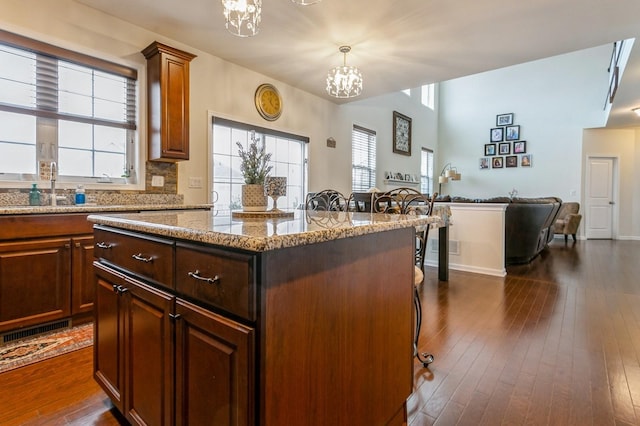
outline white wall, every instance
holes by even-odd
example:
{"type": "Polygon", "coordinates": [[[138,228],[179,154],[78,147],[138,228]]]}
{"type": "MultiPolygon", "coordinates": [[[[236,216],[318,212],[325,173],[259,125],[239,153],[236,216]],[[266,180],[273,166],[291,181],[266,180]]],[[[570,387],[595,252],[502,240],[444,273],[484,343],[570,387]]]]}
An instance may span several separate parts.
{"type": "Polygon", "coordinates": [[[208,181],[209,136],[210,114],[246,123],[309,137],[309,190],[335,188],[347,194],[351,193],[351,124],[359,124],[377,131],[379,152],[378,165],[380,172],[390,168],[399,169],[406,173],[420,174],[420,146],[436,147],[436,121],[434,113],[420,105],[418,93],[410,98],[400,93],[340,106],[252,71],[89,8],[72,0],[43,1],[33,0],[3,0],[0,9],[0,28],[63,47],[134,67],[139,70],[140,106],[140,138],[142,150],[141,165],[146,157],[146,131],[145,60],[140,51],[155,40],[198,55],[191,63],[190,120],[190,160],[178,163],[178,192],[183,194],[186,203],[208,202],[209,188],[195,189],[188,188],[188,177],[202,177],[204,182],[208,181]],[[282,116],[275,122],[267,122],[258,115],[254,105],[254,93],[257,86],[265,82],[275,83],[282,95],[284,108],[282,116]],[[413,155],[409,157],[391,153],[391,126],[393,109],[413,118],[413,155]],[[331,136],[337,140],[337,148],[327,148],[326,139],[331,136]]]}
{"type": "MultiPolygon", "coordinates": [[[[354,124],[376,131],[377,145],[377,176],[376,187],[382,190],[392,189],[384,183],[384,171],[390,171],[420,175],[421,148],[425,148],[437,151],[437,113],[421,104],[420,88],[411,90],[411,97],[401,93],[386,95],[354,102],[341,106],[338,120],[341,139],[350,140],[351,129],[354,124]],[[392,144],[393,138],[393,110],[412,118],[412,139],[411,156],[394,153],[392,144]]],[[[345,189],[346,194],[352,192],[350,187],[345,189]]],[[[417,184],[411,188],[420,189],[417,184]]],[[[349,153],[349,172],[351,166],[349,153]]]]}
{"type": "Polygon", "coordinates": [[[579,201],[581,190],[581,149],[583,128],[602,126],[605,122],[604,103],[607,90],[607,69],[612,46],[603,46],[445,82],[440,86],[439,167],[450,162],[462,173],[462,180],[443,185],[443,193],[476,198],[507,195],[514,188],[518,190],[519,196],[557,196],[566,201],[579,201]],[[484,152],[484,144],[489,143],[489,130],[496,125],[496,114],[514,113],[514,124],[520,125],[521,139],[527,141],[527,152],[533,155],[533,167],[480,170],[478,163],[484,152]]]}

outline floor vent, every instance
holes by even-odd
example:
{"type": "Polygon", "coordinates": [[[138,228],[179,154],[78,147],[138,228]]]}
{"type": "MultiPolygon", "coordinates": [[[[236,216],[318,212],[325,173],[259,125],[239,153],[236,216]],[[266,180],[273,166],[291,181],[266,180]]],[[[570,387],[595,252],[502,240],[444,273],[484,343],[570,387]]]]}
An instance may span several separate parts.
{"type": "Polygon", "coordinates": [[[41,325],[30,328],[8,333],[2,335],[2,344],[7,343],[25,338],[30,337],[60,329],[69,328],[71,324],[70,319],[67,319],[55,322],[41,325]]]}

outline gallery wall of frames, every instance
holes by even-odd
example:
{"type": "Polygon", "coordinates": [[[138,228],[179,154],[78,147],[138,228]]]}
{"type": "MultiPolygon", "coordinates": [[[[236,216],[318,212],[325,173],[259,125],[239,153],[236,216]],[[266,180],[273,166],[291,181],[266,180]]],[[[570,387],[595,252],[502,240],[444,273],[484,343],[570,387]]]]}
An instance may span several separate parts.
{"type": "Polygon", "coordinates": [[[491,128],[489,134],[489,143],[484,144],[484,156],[480,157],[479,162],[479,168],[484,170],[524,167],[532,167],[532,156],[528,150],[527,141],[522,139],[522,134],[520,125],[515,124],[514,117],[514,113],[497,114],[495,127],[491,128]]]}

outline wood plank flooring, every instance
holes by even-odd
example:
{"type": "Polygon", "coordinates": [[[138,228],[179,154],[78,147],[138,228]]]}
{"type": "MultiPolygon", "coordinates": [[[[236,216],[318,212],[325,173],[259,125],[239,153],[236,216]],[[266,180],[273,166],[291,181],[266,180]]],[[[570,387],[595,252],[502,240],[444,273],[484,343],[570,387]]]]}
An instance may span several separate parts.
{"type": "MultiPolygon", "coordinates": [[[[421,290],[424,314],[420,349],[435,354],[436,360],[427,370],[416,362],[414,373],[414,392],[408,400],[409,426],[444,425],[640,425],[640,242],[591,240],[574,243],[557,240],[530,264],[510,267],[506,278],[451,271],[449,282],[438,282],[436,269],[427,267],[425,282],[421,290]]],[[[91,377],[92,351],[88,348],[0,375],[0,425],[125,425],[106,397],[91,377]]]]}
{"type": "Polygon", "coordinates": [[[422,290],[424,317],[420,343],[423,350],[432,352],[436,359],[429,369],[415,368],[415,390],[408,403],[410,425],[640,425],[640,243],[628,241],[580,241],[575,243],[556,240],[531,264],[509,267],[507,277],[499,278],[452,272],[448,283],[437,282],[434,271],[427,270],[427,279],[422,290]]]}

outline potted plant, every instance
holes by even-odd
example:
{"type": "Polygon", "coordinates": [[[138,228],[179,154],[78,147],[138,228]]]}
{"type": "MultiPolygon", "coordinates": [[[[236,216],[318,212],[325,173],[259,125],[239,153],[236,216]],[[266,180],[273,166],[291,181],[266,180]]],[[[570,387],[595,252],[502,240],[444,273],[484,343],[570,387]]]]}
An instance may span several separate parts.
{"type": "Polygon", "coordinates": [[[255,132],[251,132],[251,141],[246,151],[240,142],[236,142],[239,148],[238,152],[241,160],[240,168],[245,180],[245,185],[242,186],[242,203],[244,211],[265,211],[267,206],[267,197],[264,190],[264,185],[265,179],[273,167],[268,164],[271,158],[271,153],[266,153],[264,143],[259,144],[260,140],[255,136],[255,132]]]}

